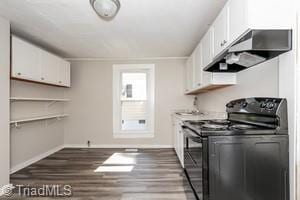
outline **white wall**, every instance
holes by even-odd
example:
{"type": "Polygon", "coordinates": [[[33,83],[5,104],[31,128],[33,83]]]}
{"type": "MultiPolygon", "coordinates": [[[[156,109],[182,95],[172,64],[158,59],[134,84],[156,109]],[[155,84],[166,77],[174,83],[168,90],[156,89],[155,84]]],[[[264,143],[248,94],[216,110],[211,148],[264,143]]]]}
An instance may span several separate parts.
{"type": "MultiPolygon", "coordinates": [[[[296,26],[300,25],[300,24],[297,18],[296,6],[294,6],[293,19],[293,50],[287,53],[280,56],[279,63],[279,96],[282,97],[287,98],[288,104],[288,111],[289,133],[290,163],[290,178],[291,198],[292,200],[296,199],[296,192],[298,192],[298,196],[300,191],[297,191],[297,184],[300,184],[299,182],[297,183],[296,175],[297,164],[296,160],[297,156],[297,117],[296,113],[297,107],[299,103],[299,99],[297,99],[297,92],[299,93],[299,87],[297,91],[297,72],[299,71],[299,58],[297,52],[299,53],[299,44],[296,43],[299,41],[299,28],[296,26]]],[[[298,3],[298,0],[294,1],[298,3]]],[[[299,138],[299,132],[298,135],[299,138]]]]}
{"type": "Polygon", "coordinates": [[[9,183],[9,152],[10,148],[9,137],[9,90],[10,56],[10,25],[8,21],[4,19],[0,18],[0,95],[0,152],[0,187],[5,184],[9,183]]]}
{"type": "Polygon", "coordinates": [[[73,100],[66,109],[71,115],[66,121],[65,130],[65,143],[72,145],[86,145],[87,140],[90,140],[92,145],[104,146],[160,146],[172,146],[172,131],[171,114],[174,109],[183,109],[192,107],[192,98],[183,95],[184,90],[183,85],[185,60],[145,60],[143,61],[76,61],[72,62],[72,77],[73,83],[72,87],[67,93],[67,97],[73,100]],[[128,64],[131,63],[155,64],[155,138],[133,139],[113,139],[112,94],[112,64],[128,64]]]}
{"type": "Polygon", "coordinates": [[[249,97],[278,97],[278,80],[279,82],[278,73],[278,59],[276,58],[256,66],[243,71],[238,72],[237,77],[237,85],[219,89],[198,95],[198,104],[200,109],[205,110],[225,112],[225,104],[234,99],[249,97]]]}
{"type": "MultiPolygon", "coordinates": [[[[11,127],[11,171],[15,171],[27,165],[32,161],[36,161],[42,155],[47,155],[47,152],[54,153],[51,151],[63,146],[64,140],[64,120],[58,121],[54,119],[52,120],[31,122],[29,123],[20,124],[20,128],[11,127]]],[[[19,119],[35,117],[53,114],[59,114],[64,112],[64,104],[60,102],[53,104],[50,102],[22,102],[16,101],[11,103],[11,119],[19,119]]],[[[21,81],[11,80],[11,96],[14,97],[43,98],[64,98],[64,94],[65,88],[62,88],[31,83],[21,81]]]]}

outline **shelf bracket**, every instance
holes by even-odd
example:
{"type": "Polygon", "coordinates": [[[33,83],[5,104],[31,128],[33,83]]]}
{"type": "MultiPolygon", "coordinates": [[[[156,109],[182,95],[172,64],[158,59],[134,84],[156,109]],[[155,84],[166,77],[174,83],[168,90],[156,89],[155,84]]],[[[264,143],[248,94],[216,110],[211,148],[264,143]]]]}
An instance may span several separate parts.
{"type": "Polygon", "coordinates": [[[53,105],[58,101],[55,100],[53,101],[52,101],[46,106],[49,107],[53,105]]]}
{"type": "Polygon", "coordinates": [[[20,129],[21,127],[18,122],[15,122],[14,125],[15,128],[20,129]]]}

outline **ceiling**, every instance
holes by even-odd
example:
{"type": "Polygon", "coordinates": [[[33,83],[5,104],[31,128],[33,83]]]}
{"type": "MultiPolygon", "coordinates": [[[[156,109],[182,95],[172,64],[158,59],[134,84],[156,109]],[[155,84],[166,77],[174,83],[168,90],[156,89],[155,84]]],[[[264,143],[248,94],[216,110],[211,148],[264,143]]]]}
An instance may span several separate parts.
{"type": "Polygon", "coordinates": [[[99,18],[93,10],[88,0],[0,0],[0,15],[11,21],[13,33],[37,44],[61,56],[71,58],[102,58],[106,59],[119,58],[137,58],[160,57],[181,57],[190,55],[193,50],[214,19],[227,0],[120,0],[121,4],[121,10],[113,21],[105,21],[99,18]]]}

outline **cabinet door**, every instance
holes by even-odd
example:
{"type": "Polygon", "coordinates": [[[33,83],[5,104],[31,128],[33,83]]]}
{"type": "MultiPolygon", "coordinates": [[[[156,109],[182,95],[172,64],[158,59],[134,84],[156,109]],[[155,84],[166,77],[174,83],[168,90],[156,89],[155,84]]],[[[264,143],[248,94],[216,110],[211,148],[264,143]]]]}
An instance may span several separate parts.
{"type": "Polygon", "coordinates": [[[184,138],[183,131],[181,125],[182,124],[179,124],[180,128],[179,126],[178,137],[178,142],[179,158],[180,162],[182,167],[184,168],[184,138]]]}
{"type": "Polygon", "coordinates": [[[203,67],[205,67],[212,62],[213,58],[213,32],[212,28],[210,28],[207,33],[206,33],[201,41],[202,47],[202,63],[203,67]]]}
{"type": "MultiPolygon", "coordinates": [[[[292,24],[294,16],[293,7],[293,1],[289,0],[247,0],[247,11],[249,28],[254,29],[264,29],[268,30],[279,29],[292,29],[292,24]]],[[[299,2],[298,0],[294,2],[299,2]]]]}
{"type": "Polygon", "coordinates": [[[178,144],[177,139],[178,141],[177,130],[177,121],[178,120],[174,119],[173,125],[173,129],[174,133],[173,131],[174,135],[173,134],[174,138],[174,149],[177,155],[178,155],[178,144]]]}
{"type": "Polygon", "coordinates": [[[186,65],[186,87],[185,92],[188,92],[193,89],[194,78],[193,75],[194,61],[194,57],[192,54],[188,59],[186,65]]]}
{"type": "Polygon", "coordinates": [[[68,61],[62,60],[61,60],[60,64],[61,62],[59,73],[59,84],[63,86],[70,87],[71,83],[70,78],[70,63],[68,61]]]}
{"type": "Polygon", "coordinates": [[[221,12],[216,19],[213,25],[214,33],[214,56],[218,55],[223,50],[229,45],[228,26],[228,6],[227,3],[221,12]]]}
{"type": "Polygon", "coordinates": [[[234,137],[228,136],[224,137],[215,137],[209,138],[209,160],[210,200],[224,200],[224,198],[230,200],[252,199],[263,200],[283,200],[288,199],[288,136],[232,136],[234,137]]]}
{"type": "Polygon", "coordinates": [[[14,36],[12,38],[12,77],[19,78],[36,81],[40,81],[40,76],[41,72],[40,65],[40,53],[38,48],[14,36]]]}
{"type": "Polygon", "coordinates": [[[235,0],[230,0],[228,4],[229,16],[229,43],[231,43],[239,37],[245,32],[246,32],[248,28],[247,21],[247,13],[246,11],[247,1],[235,0]]]}
{"type": "Polygon", "coordinates": [[[41,81],[47,83],[59,85],[59,72],[61,59],[54,55],[42,50],[41,53],[41,58],[42,72],[41,81]]]}
{"type": "Polygon", "coordinates": [[[200,42],[199,44],[195,50],[194,53],[194,61],[195,59],[194,64],[195,64],[194,67],[194,81],[195,79],[193,86],[195,88],[199,88],[201,86],[202,82],[202,45],[200,42]]]}

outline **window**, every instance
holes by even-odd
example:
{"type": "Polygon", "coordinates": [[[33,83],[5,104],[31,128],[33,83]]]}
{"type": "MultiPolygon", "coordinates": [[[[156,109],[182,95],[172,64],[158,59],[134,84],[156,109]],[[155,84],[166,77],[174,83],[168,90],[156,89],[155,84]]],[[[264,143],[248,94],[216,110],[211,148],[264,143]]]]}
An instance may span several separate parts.
{"type": "Polygon", "coordinates": [[[114,137],[123,137],[127,138],[144,137],[154,137],[154,72],[155,66],[152,64],[134,64],[132,65],[114,65],[113,68],[113,125],[114,137]]]}

